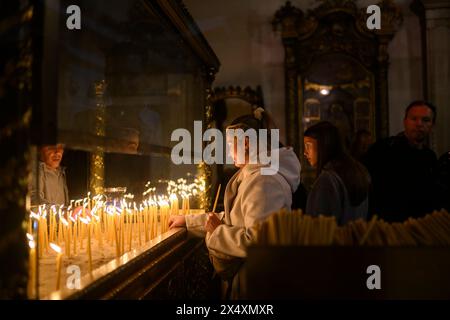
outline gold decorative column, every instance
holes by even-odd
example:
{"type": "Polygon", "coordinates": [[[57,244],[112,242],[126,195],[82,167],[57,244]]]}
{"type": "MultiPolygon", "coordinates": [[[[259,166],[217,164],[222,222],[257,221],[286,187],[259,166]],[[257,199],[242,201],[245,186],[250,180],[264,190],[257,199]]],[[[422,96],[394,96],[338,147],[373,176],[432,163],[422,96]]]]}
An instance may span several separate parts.
{"type": "MultiPolygon", "coordinates": [[[[206,123],[206,130],[214,127],[213,119],[211,101],[212,90],[211,85],[214,80],[216,71],[218,71],[212,68],[202,70],[201,76],[204,80],[203,82],[205,86],[204,88],[206,95],[204,103],[205,103],[204,112],[204,123],[206,123]]],[[[205,189],[204,193],[201,197],[200,202],[200,207],[208,211],[212,209],[213,194],[212,185],[212,166],[203,162],[198,165],[198,169],[200,178],[205,182],[205,189]]],[[[203,148],[207,145],[204,141],[203,148]]]]}
{"type": "MultiPolygon", "coordinates": [[[[92,151],[90,162],[90,191],[92,195],[102,194],[104,186],[104,147],[103,143],[96,143],[96,145],[92,151]]],[[[95,113],[95,123],[94,132],[95,136],[99,138],[98,141],[102,141],[105,136],[106,118],[106,107],[104,101],[104,95],[107,86],[105,81],[103,80],[95,83],[96,108],[95,113]]]]}

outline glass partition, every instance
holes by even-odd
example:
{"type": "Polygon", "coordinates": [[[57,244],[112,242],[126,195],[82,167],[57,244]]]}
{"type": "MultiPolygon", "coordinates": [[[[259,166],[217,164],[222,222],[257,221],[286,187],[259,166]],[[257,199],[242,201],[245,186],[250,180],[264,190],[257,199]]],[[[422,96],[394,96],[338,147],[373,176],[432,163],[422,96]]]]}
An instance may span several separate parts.
{"type": "MultiPolygon", "coordinates": [[[[170,214],[193,214],[203,212],[207,179],[197,164],[174,164],[171,159],[172,147],[180,141],[171,141],[172,132],[177,129],[186,129],[194,136],[194,121],[202,121],[206,118],[208,89],[220,63],[199,31],[194,21],[180,1],[114,0],[95,0],[63,1],[47,0],[36,7],[37,44],[36,61],[35,81],[39,98],[33,116],[34,129],[33,178],[30,183],[31,209],[28,226],[30,250],[37,250],[40,272],[39,281],[40,295],[45,296],[65,285],[65,277],[58,272],[55,278],[54,269],[73,264],[80,266],[82,275],[92,274],[94,269],[135,249],[147,248],[167,236],[168,220],[170,214]],[[76,19],[77,11],[80,22],[79,29],[69,27],[76,19]],[[54,262],[61,257],[62,262],[54,262]]],[[[36,297],[36,290],[31,290],[29,296],[36,297]]],[[[184,150],[192,155],[192,150],[184,150]]]]}

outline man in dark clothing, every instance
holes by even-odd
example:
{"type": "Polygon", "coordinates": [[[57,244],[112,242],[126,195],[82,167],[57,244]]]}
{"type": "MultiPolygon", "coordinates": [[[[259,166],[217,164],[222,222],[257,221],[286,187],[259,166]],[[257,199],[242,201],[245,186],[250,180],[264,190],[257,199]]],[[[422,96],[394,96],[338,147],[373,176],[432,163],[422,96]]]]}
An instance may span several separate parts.
{"type": "Polygon", "coordinates": [[[384,220],[392,222],[396,221],[401,222],[410,217],[419,217],[431,212],[436,209],[440,209],[441,203],[439,186],[436,182],[435,173],[437,165],[437,158],[434,152],[427,147],[427,142],[436,120],[436,108],[431,104],[424,101],[415,101],[406,108],[404,122],[404,131],[396,136],[390,137],[379,141],[371,147],[363,161],[371,174],[372,182],[372,190],[370,198],[370,212],[377,215],[384,220]]]}
{"type": "Polygon", "coordinates": [[[442,155],[441,156],[438,161],[438,182],[441,186],[443,190],[443,194],[442,197],[444,202],[444,206],[447,211],[450,212],[450,151],[449,151],[447,152],[446,152],[442,155]]]}

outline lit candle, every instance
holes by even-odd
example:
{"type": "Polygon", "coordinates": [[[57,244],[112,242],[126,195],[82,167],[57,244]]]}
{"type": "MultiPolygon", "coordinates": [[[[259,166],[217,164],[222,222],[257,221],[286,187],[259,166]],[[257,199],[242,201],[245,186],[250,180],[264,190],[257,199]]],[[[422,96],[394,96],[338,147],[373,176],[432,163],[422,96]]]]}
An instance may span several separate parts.
{"type": "Polygon", "coordinates": [[[178,199],[177,195],[174,193],[172,193],[169,198],[170,200],[171,214],[174,215],[178,215],[179,206],[178,199]]]}
{"type": "Polygon", "coordinates": [[[58,231],[57,238],[57,245],[60,245],[62,243],[63,239],[62,236],[63,238],[62,223],[62,215],[60,210],[59,215],[58,231]]]}
{"type": "Polygon", "coordinates": [[[186,214],[189,215],[190,213],[190,194],[187,194],[186,205],[186,211],[187,209],[186,214]]]}
{"type": "Polygon", "coordinates": [[[140,213],[137,209],[136,204],[135,202],[134,205],[134,211],[133,211],[136,216],[137,220],[138,228],[138,242],[140,247],[142,244],[141,232],[142,228],[141,227],[142,223],[140,213]]]}
{"type": "Polygon", "coordinates": [[[59,218],[61,219],[63,226],[63,230],[65,245],[65,254],[68,256],[66,257],[70,257],[70,239],[68,235],[68,228],[69,224],[65,218],[63,217],[59,218]]]}
{"type": "Polygon", "coordinates": [[[49,245],[48,234],[47,219],[48,213],[47,215],[47,210],[45,210],[44,213],[42,221],[43,227],[43,238],[44,242],[43,244],[45,248],[46,253],[48,253],[49,245]]]}
{"type": "Polygon", "coordinates": [[[108,211],[109,219],[108,228],[109,226],[109,238],[111,244],[114,240],[115,221],[115,208],[114,206],[110,206],[108,211]]]}
{"type": "Polygon", "coordinates": [[[154,220],[155,202],[152,200],[150,200],[150,207],[149,220],[149,224],[150,240],[154,238],[154,220]]]}
{"type": "Polygon", "coordinates": [[[86,227],[85,223],[81,220],[81,217],[83,217],[83,219],[86,219],[86,213],[85,209],[86,207],[85,205],[87,204],[83,204],[82,210],[82,214],[80,217],[80,222],[81,222],[79,226],[80,228],[79,233],[80,231],[80,250],[83,250],[84,248],[83,244],[84,240],[86,227]]]}
{"type": "Polygon", "coordinates": [[[100,251],[103,251],[103,241],[102,236],[103,238],[102,226],[100,218],[98,218],[96,222],[97,229],[98,243],[100,251]]]}
{"type": "Polygon", "coordinates": [[[122,213],[120,216],[120,246],[121,254],[125,253],[124,252],[125,247],[124,246],[125,236],[124,232],[125,226],[124,227],[125,212],[122,211],[122,213]]]}
{"type": "MultiPolygon", "coordinates": [[[[36,225],[35,223],[33,227],[34,220],[39,220],[39,216],[35,213],[31,211],[30,212],[30,217],[29,221],[30,225],[29,231],[30,230],[32,231],[28,233],[31,235],[33,235],[33,232],[39,231],[37,230],[36,229],[36,225]]],[[[33,240],[34,242],[34,239],[33,240]]]]}
{"type": "Polygon", "coordinates": [[[84,218],[80,217],[80,220],[86,225],[87,231],[87,249],[88,257],[89,273],[92,274],[92,261],[91,242],[91,224],[88,218],[84,218]]]}
{"type": "Polygon", "coordinates": [[[160,199],[159,203],[160,207],[160,223],[161,233],[163,233],[167,231],[168,217],[169,210],[169,206],[168,202],[164,199],[160,199]]]}
{"type": "Polygon", "coordinates": [[[128,216],[128,223],[127,221],[128,229],[128,242],[129,240],[128,247],[128,251],[130,251],[132,246],[132,232],[134,216],[132,212],[130,212],[130,214],[128,216]]]}
{"type": "Polygon", "coordinates": [[[114,217],[113,221],[114,225],[113,228],[115,241],[116,247],[116,258],[119,258],[120,256],[120,251],[118,235],[116,220],[116,217],[114,217]]]}
{"type": "Polygon", "coordinates": [[[89,213],[91,210],[91,205],[90,192],[88,192],[87,197],[87,201],[89,213]]]}
{"type": "Polygon", "coordinates": [[[34,292],[36,281],[36,244],[31,234],[27,234],[27,238],[29,239],[29,270],[28,275],[29,273],[28,286],[28,298],[31,298],[35,296],[34,292]]]}
{"type": "Polygon", "coordinates": [[[39,258],[41,258],[43,253],[43,237],[42,216],[39,216],[38,221],[38,237],[37,242],[38,252],[39,258]]]}
{"type": "Polygon", "coordinates": [[[57,211],[56,210],[56,206],[54,205],[52,205],[50,209],[49,218],[48,216],[49,222],[49,241],[52,242],[53,242],[53,221],[52,216],[53,218],[53,212],[57,211]]]}
{"type": "Polygon", "coordinates": [[[82,211],[82,217],[85,218],[86,216],[86,208],[87,204],[84,200],[83,202],[82,211]]]}
{"type": "Polygon", "coordinates": [[[51,248],[57,253],[56,262],[57,277],[56,278],[56,291],[60,290],[60,281],[61,275],[62,261],[62,257],[61,248],[55,244],[54,243],[50,243],[51,248]]]}
{"type": "Polygon", "coordinates": [[[147,201],[144,201],[144,226],[145,242],[148,242],[149,238],[148,240],[148,205],[147,201]]]}
{"type": "Polygon", "coordinates": [[[74,255],[78,254],[77,253],[77,249],[76,245],[77,241],[77,223],[76,219],[73,218],[71,214],[69,219],[73,222],[73,245],[74,255]]]}
{"type": "Polygon", "coordinates": [[[87,245],[88,255],[89,271],[91,275],[92,273],[92,260],[91,243],[91,225],[89,222],[87,226],[88,232],[88,241],[87,245]]]}
{"type": "Polygon", "coordinates": [[[28,233],[31,234],[32,234],[32,214],[31,211],[29,215],[28,228],[28,233]]]}
{"type": "Polygon", "coordinates": [[[188,215],[189,213],[189,194],[183,192],[182,199],[182,214],[184,215],[188,215]]]}
{"type": "Polygon", "coordinates": [[[153,238],[157,236],[158,234],[158,208],[156,200],[155,199],[155,203],[153,213],[153,238]]]}

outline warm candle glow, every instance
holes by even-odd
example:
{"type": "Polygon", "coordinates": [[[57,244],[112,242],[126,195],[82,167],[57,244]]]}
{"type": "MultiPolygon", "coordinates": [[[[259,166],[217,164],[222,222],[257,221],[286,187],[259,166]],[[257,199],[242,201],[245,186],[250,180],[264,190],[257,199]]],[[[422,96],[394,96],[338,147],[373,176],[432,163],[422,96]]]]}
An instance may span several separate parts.
{"type": "MultiPolygon", "coordinates": [[[[157,182],[159,187],[152,186],[148,183],[142,201],[135,201],[135,195],[127,194],[119,198],[110,199],[106,195],[98,194],[92,197],[89,192],[85,198],[70,200],[70,206],[60,205],[42,205],[29,212],[27,240],[30,246],[30,259],[38,253],[44,257],[55,252],[60,260],[63,255],[77,260],[86,261],[85,268],[91,272],[94,262],[92,255],[98,251],[103,260],[107,257],[110,248],[115,248],[115,256],[119,257],[125,253],[139,247],[168,230],[168,221],[171,214],[181,214],[182,208],[184,214],[189,213],[189,202],[204,189],[204,181],[196,179],[193,183],[189,184],[187,179],[179,179],[175,181],[162,180],[157,182]],[[159,188],[162,183],[167,183],[167,190],[159,188]],[[37,233],[35,242],[33,232],[37,233]],[[87,240],[87,247],[83,247],[87,240]]],[[[61,274],[58,270],[57,290],[59,290],[61,274]]],[[[32,266],[37,264],[30,263],[30,279],[33,272],[37,275],[36,270],[32,271],[32,266]]],[[[62,267],[61,261],[57,262],[57,270],[62,267]]]]}
{"type": "Polygon", "coordinates": [[[60,249],[62,248],[57,245],[53,243],[50,243],[50,247],[57,253],[61,253],[62,250],[60,249]]]}
{"type": "Polygon", "coordinates": [[[61,248],[57,245],[53,243],[50,243],[50,247],[57,253],[56,262],[57,277],[56,280],[56,290],[57,292],[60,288],[61,271],[62,265],[62,259],[61,248]]]}
{"type": "Polygon", "coordinates": [[[34,240],[33,242],[33,238],[32,235],[28,234],[27,233],[27,237],[29,240],[28,244],[30,249],[29,254],[29,266],[28,277],[29,275],[28,284],[28,297],[31,298],[35,297],[36,274],[36,244],[34,240]]]}

